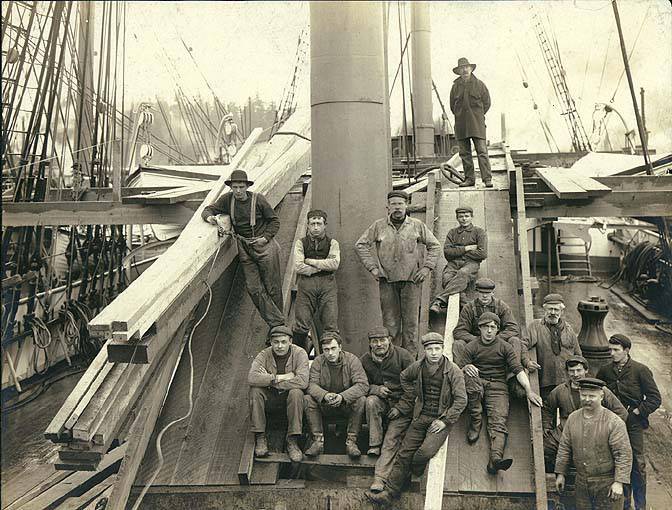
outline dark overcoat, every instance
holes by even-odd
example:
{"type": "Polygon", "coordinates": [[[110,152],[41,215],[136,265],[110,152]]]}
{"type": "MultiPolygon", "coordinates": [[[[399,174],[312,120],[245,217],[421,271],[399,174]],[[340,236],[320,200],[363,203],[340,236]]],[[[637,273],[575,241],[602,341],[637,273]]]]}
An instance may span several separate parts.
{"type": "Polygon", "coordinates": [[[485,116],[491,105],[490,95],[486,85],[472,74],[470,80],[464,80],[459,76],[454,82],[450,94],[450,107],[452,112],[455,116],[455,139],[476,138],[486,139],[486,131],[485,116]]]}

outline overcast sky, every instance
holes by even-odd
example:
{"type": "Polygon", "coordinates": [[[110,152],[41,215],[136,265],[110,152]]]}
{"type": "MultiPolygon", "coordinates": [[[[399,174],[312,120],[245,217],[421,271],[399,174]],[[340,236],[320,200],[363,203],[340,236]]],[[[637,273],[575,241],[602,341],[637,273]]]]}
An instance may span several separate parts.
{"type": "MultiPolygon", "coordinates": [[[[570,91],[573,95],[589,136],[592,130],[593,109],[596,102],[609,103],[623,115],[630,130],[636,126],[626,77],[616,86],[623,67],[611,2],[600,0],[570,0],[551,2],[480,1],[476,2],[431,2],[432,46],[432,76],[446,105],[457,59],[464,55],[479,66],[475,74],[486,83],[494,101],[488,116],[488,138],[500,140],[500,113],[505,111],[511,146],[535,151],[549,151],[538,121],[540,115],[547,121],[561,149],[569,150],[569,136],[544,65],[532,25],[532,6],[545,19],[549,20],[558,42],[570,91]],[[523,87],[523,72],[529,87],[523,87]],[[533,110],[533,97],[539,109],[533,110]]],[[[278,102],[293,70],[298,37],[309,21],[309,2],[130,2],[128,6],[126,82],[127,95],[139,99],[153,99],[155,94],[171,98],[178,81],[188,95],[210,95],[203,75],[221,99],[240,102],[257,94],[264,100],[278,102]],[[199,66],[195,67],[180,38],[184,39],[199,66]]],[[[660,152],[672,150],[672,9],[668,0],[619,0],[619,8],[628,51],[634,47],[631,62],[636,90],[646,88],[647,125],[650,132],[650,144],[660,152]]],[[[390,2],[389,76],[391,81],[399,61],[399,40],[396,14],[398,6],[390,2]]],[[[614,147],[622,147],[624,128],[615,116],[607,122],[614,147]]],[[[393,92],[392,123],[401,116],[401,95],[398,84],[393,92]]],[[[308,107],[308,66],[306,66],[300,97],[304,107],[308,107]]],[[[405,20],[410,26],[410,11],[405,20]]]]}

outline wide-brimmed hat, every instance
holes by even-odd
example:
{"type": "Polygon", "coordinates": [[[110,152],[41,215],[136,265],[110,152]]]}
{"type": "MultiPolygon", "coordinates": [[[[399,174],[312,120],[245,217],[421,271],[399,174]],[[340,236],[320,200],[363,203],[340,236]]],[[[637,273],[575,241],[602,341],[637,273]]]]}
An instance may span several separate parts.
{"type": "Polygon", "coordinates": [[[230,187],[232,182],[246,182],[248,186],[250,186],[255,183],[248,179],[246,172],[243,170],[234,170],[231,174],[228,180],[225,181],[225,184],[230,187]]]}
{"type": "Polygon", "coordinates": [[[463,57],[462,57],[458,59],[458,63],[456,67],[452,68],[454,73],[459,75],[459,68],[462,66],[467,65],[471,66],[472,71],[476,69],[476,64],[473,64],[469,62],[467,58],[463,57]]]}

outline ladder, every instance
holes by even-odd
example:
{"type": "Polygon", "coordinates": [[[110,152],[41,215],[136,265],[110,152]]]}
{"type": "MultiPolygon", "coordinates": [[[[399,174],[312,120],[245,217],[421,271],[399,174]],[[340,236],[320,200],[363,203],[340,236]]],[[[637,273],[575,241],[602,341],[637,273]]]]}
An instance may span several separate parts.
{"type": "Polygon", "coordinates": [[[567,275],[584,276],[592,276],[592,270],[589,253],[590,249],[590,243],[579,237],[568,235],[563,236],[560,229],[558,229],[556,240],[556,259],[558,270],[558,275],[563,276],[567,275]]]}

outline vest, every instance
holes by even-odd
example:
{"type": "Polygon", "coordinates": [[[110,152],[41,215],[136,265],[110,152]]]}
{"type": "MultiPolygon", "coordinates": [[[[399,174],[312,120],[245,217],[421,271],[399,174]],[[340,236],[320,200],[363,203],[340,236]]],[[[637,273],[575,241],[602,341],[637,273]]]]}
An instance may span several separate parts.
{"type": "Polygon", "coordinates": [[[435,417],[439,415],[439,406],[444,374],[443,373],[443,366],[439,366],[433,375],[430,375],[428,368],[423,365],[422,374],[422,379],[423,403],[422,414],[435,417]]]}
{"type": "MultiPolygon", "coordinates": [[[[327,258],[331,247],[331,239],[326,235],[316,243],[311,240],[310,236],[306,236],[301,239],[304,252],[304,257],[307,259],[314,259],[321,260],[327,258]]],[[[320,271],[310,276],[323,276],[332,274],[330,271],[320,271]]]]}

